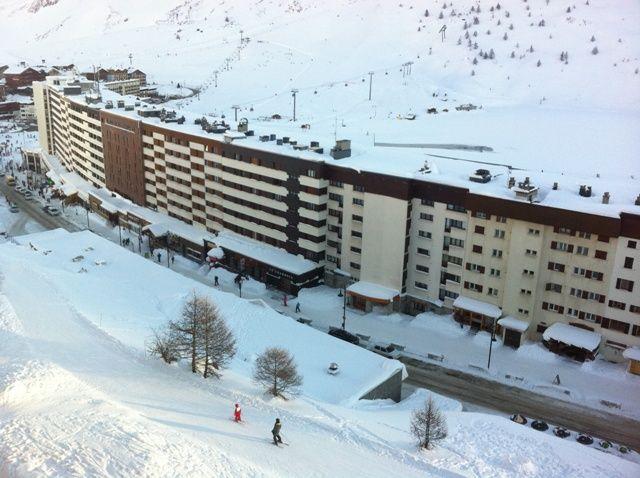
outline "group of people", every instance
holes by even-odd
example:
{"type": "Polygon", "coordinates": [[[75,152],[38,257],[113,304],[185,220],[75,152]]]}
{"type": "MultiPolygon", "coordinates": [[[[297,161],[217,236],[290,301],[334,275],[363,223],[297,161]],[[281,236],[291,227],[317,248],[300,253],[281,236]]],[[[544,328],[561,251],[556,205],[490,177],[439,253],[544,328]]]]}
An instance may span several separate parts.
{"type": "MultiPolygon", "coordinates": [[[[282,424],[279,418],[276,418],[274,425],[272,429],[272,433],[274,444],[277,445],[283,443],[280,433],[282,424]]],[[[242,416],[241,418],[242,411],[240,405],[236,402],[234,410],[234,418],[235,422],[242,422],[242,416]]]]}

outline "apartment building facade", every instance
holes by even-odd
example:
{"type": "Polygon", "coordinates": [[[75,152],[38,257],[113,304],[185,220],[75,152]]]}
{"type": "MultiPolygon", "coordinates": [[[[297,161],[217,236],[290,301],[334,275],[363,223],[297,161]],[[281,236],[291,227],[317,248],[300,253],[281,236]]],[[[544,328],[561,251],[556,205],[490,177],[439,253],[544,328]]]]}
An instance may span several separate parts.
{"type": "Polygon", "coordinates": [[[95,185],[108,188],[136,202],[210,232],[230,231],[318,264],[298,277],[272,263],[267,271],[260,259],[228,250],[232,268],[252,270],[255,276],[292,291],[324,280],[331,285],[370,284],[374,286],[346,289],[351,305],[368,310],[373,303],[414,314],[431,309],[455,309],[463,321],[486,328],[486,318],[461,310],[459,297],[491,306],[527,325],[526,336],[537,339],[549,325],[560,322],[603,334],[607,357],[618,359],[625,347],[640,344],[640,212],[603,215],[561,209],[523,201],[480,195],[463,187],[342,167],[339,160],[322,161],[295,156],[291,149],[274,152],[260,148],[259,143],[240,137],[224,137],[147,119],[121,110],[106,110],[83,102],[83,96],[66,94],[56,85],[37,84],[34,91],[42,146],[95,185]],[[385,297],[376,296],[374,285],[385,289],[385,297]]]}

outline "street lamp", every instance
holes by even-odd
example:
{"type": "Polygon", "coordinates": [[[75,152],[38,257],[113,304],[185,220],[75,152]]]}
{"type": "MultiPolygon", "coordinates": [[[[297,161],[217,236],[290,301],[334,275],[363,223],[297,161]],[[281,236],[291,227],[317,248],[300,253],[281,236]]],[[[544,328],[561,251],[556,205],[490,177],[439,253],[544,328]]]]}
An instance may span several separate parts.
{"type": "Polygon", "coordinates": [[[492,345],[495,340],[495,329],[496,319],[492,317],[491,328],[491,335],[489,351],[488,362],[487,369],[491,368],[490,367],[492,350],[492,345]]]}
{"type": "Polygon", "coordinates": [[[346,322],[346,287],[343,287],[339,292],[338,297],[342,297],[343,299],[343,306],[342,325],[342,329],[345,330],[346,322]],[[343,292],[344,289],[344,294],[343,292]]]}

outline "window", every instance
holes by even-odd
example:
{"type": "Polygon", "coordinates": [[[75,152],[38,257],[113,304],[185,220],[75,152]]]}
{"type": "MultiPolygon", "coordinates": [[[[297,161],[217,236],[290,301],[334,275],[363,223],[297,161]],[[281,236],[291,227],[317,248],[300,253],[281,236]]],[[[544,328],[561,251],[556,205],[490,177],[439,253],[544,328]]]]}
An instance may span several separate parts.
{"type": "Polygon", "coordinates": [[[595,253],[594,257],[598,259],[606,260],[607,256],[607,252],[600,250],[596,250],[595,253]]]}
{"type": "Polygon", "coordinates": [[[464,247],[464,240],[455,238],[445,237],[444,244],[445,246],[449,245],[462,248],[464,247]]]}
{"type": "Polygon", "coordinates": [[[554,283],[547,283],[545,286],[545,290],[553,292],[560,293],[562,292],[562,285],[554,283]]]}
{"type": "Polygon", "coordinates": [[[558,233],[562,234],[573,235],[573,231],[569,228],[563,227],[558,227],[557,230],[558,233]]]}
{"type": "Polygon", "coordinates": [[[428,206],[434,207],[434,201],[426,199],[421,199],[421,205],[428,206]]]}
{"type": "Polygon", "coordinates": [[[341,188],[343,187],[343,183],[339,181],[334,180],[330,180],[330,185],[336,187],[341,188]]]}
{"type": "Polygon", "coordinates": [[[358,185],[353,185],[353,190],[357,192],[363,192],[365,191],[364,186],[358,185]]]}
{"type": "MultiPolygon", "coordinates": [[[[529,310],[521,308],[519,308],[518,311],[521,315],[529,315],[529,310]]],[[[546,329],[546,327],[544,326],[538,325],[538,328],[543,327],[546,329]]]]}
{"type": "Polygon", "coordinates": [[[488,216],[485,212],[477,211],[472,215],[475,217],[481,219],[487,219],[488,217],[488,216]]]}
{"type": "Polygon", "coordinates": [[[351,246],[350,249],[352,252],[359,254],[361,254],[361,249],[354,246],[351,246]]]}
{"type": "Polygon", "coordinates": [[[550,270],[564,273],[565,269],[565,265],[563,264],[553,262],[549,262],[548,265],[548,270],[550,270]]]}
{"type": "Polygon", "coordinates": [[[339,194],[333,193],[329,193],[328,197],[329,199],[340,203],[341,205],[343,201],[343,196],[339,194]]]}
{"type": "Polygon", "coordinates": [[[310,178],[314,178],[316,177],[316,173],[315,171],[310,169],[310,170],[307,171],[307,176],[312,177],[310,178]]]}
{"type": "Polygon", "coordinates": [[[564,307],[556,304],[545,302],[542,303],[542,308],[543,310],[547,310],[561,314],[565,313],[564,312],[564,307]]]}
{"type": "Polygon", "coordinates": [[[520,294],[525,295],[532,295],[532,291],[527,289],[520,289],[520,294]]]}
{"type": "Polygon", "coordinates": [[[352,202],[355,205],[364,206],[364,199],[354,198],[353,197],[352,202]]]}
{"type": "Polygon", "coordinates": [[[633,291],[634,281],[629,280],[620,278],[619,277],[616,281],[616,288],[622,290],[623,290],[631,292],[633,291]]]}
{"type": "Polygon", "coordinates": [[[576,250],[576,254],[587,256],[588,254],[589,248],[584,246],[577,246],[576,250]]]}
{"type": "Polygon", "coordinates": [[[501,250],[493,249],[492,252],[492,257],[501,258],[503,253],[503,251],[501,250]]]}
{"type": "Polygon", "coordinates": [[[624,268],[631,269],[633,268],[634,258],[630,257],[625,257],[624,266],[624,268]]]}
{"type": "Polygon", "coordinates": [[[422,248],[417,248],[417,253],[421,255],[428,256],[430,256],[430,254],[429,250],[422,248]]]}
{"type": "Polygon", "coordinates": [[[565,252],[573,252],[573,245],[567,243],[555,241],[551,241],[551,249],[560,251],[565,252]]]}
{"type": "Polygon", "coordinates": [[[501,272],[499,271],[501,270],[497,269],[491,268],[490,271],[490,275],[494,277],[500,277],[501,272]]]}
{"type": "Polygon", "coordinates": [[[633,313],[640,314],[640,306],[634,305],[630,305],[629,307],[629,311],[633,313]]]}
{"type": "Polygon", "coordinates": [[[356,270],[360,270],[361,268],[360,264],[354,262],[350,262],[350,266],[351,268],[356,270]]]}
{"type": "Polygon", "coordinates": [[[578,309],[568,308],[566,315],[573,317],[578,317],[579,313],[579,311],[578,309]]]}
{"type": "Polygon", "coordinates": [[[523,275],[525,275],[531,277],[534,275],[534,271],[533,270],[523,269],[523,275]]]}
{"type": "Polygon", "coordinates": [[[494,234],[494,238],[504,239],[505,235],[505,230],[495,229],[494,234]]]}
{"type": "Polygon", "coordinates": [[[464,288],[470,290],[481,293],[483,289],[483,285],[477,284],[471,282],[465,281],[464,284],[464,288]]]}
{"type": "Polygon", "coordinates": [[[539,236],[540,234],[540,230],[536,229],[529,228],[528,230],[528,234],[530,235],[539,236]]]}
{"type": "Polygon", "coordinates": [[[432,233],[427,231],[421,230],[418,231],[418,236],[424,238],[431,239],[432,237],[432,233]]]}
{"type": "Polygon", "coordinates": [[[506,223],[507,219],[506,217],[500,216],[496,216],[496,221],[500,223],[506,223]]]}
{"type": "Polygon", "coordinates": [[[640,325],[634,325],[633,328],[632,335],[635,336],[640,336],[640,325]]]}
{"type": "Polygon", "coordinates": [[[471,263],[467,263],[466,265],[466,269],[473,272],[484,273],[485,271],[485,267],[481,265],[471,263]]]}
{"type": "Polygon", "coordinates": [[[607,318],[603,318],[601,324],[601,328],[608,329],[620,332],[626,334],[628,333],[630,328],[630,324],[620,321],[607,318]]]}
{"type": "Polygon", "coordinates": [[[578,231],[578,237],[586,239],[590,239],[591,238],[591,234],[586,232],[578,231]]]}
{"type": "Polygon", "coordinates": [[[337,263],[338,262],[338,258],[334,256],[327,254],[326,256],[326,260],[329,262],[333,263],[337,263]]]}
{"type": "Polygon", "coordinates": [[[362,233],[358,231],[352,230],[351,232],[351,236],[358,238],[360,238],[362,237],[362,233]]]}
{"type": "Polygon", "coordinates": [[[610,300],[609,299],[609,304],[608,302],[609,307],[614,308],[621,310],[625,310],[626,308],[626,304],[618,301],[610,300]]]}
{"type": "Polygon", "coordinates": [[[486,229],[482,226],[476,225],[474,229],[474,232],[478,234],[484,234],[485,230],[486,229]]]}
{"type": "Polygon", "coordinates": [[[459,296],[459,294],[455,292],[441,289],[441,294],[442,292],[443,296],[448,298],[455,299],[459,296]]]}
{"type": "Polygon", "coordinates": [[[416,271],[429,274],[429,267],[423,265],[417,264],[416,267],[416,271]]]}
{"type": "Polygon", "coordinates": [[[422,282],[416,281],[415,280],[414,285],[417,289],[428,290],[428,285],[422,282]]]}
{"type": "Polygon", "coordinates": [[[457,228],[463,230],[465,230],[465,225],[463,221],[446,218],[445,221],[445,228],[457,228]]]}
{"type": "Polygon", "coordinates": [[[433,216],[432,214],[424,213],[420,213],[420,219],[429,221],[433,221],[433,216]]]}
{"type": "Polygon", "coordinates": [[[628,248],[632,249],[636,249],[637,245],[637,241],[629,240],[628,239],[627,246],[628,248]]]}
{"type": "Polygon", "coordinates": [[[483,248],[482,247],[482,246],[477,245],[473,245],[472,248],[472,252],[477,253],[482,253],[483,248]]]}
{"type": "Polygon", "coordinates": [[[446,206],[448,210],[464,213],[466,213],[466,209],[464,207],[450,203],[446,206]]]}
{"type": "Polygon", "coordinates": [[[498,295],[498,289],[489,287],[491,288],[488,288],[487,295],[496,296],[498,295]]]}
{"type": "Polygon", "coordinates": [[[358,222],[363,222],[363,218],[362,216],[353,214],[352,216],[352,220],[358,222]]]}
{"type": "Polygon", "coordinates": [[[535,256],[537,255],[537,251],[530,249],[526,249],[525,254],[531,256],[535,256]]]}

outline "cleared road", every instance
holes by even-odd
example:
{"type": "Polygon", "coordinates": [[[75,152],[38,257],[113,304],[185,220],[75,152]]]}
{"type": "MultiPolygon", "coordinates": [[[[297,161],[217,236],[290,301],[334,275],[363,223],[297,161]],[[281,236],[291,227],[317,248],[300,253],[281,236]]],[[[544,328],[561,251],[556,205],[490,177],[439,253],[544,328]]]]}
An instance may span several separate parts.
{"type": "MultiPolygon", "coordinates": [[[[6,183],[5,178],[0,178],[0,190],[7,198],[11,203],[15,203],[23,214],[29,217],[46,229],[50,229],[63,228],[71,232],[75,232],[82,229],[60,216],[51,216],[44,212],[40,203],[35,199],[30,201],[26,200],[23,195],[14,190],[13,187],[9,187],[6,183]]],[[[16,233],[8,232],[13,235],[19,235],[16,233]]]]}
{"type": "Polygon", "coordinates": [[[427,388],[437,393],[509,414],[518,413],[534,418],[541,419],[553,425],[557,425],[629,446],[636,450],[640,450],[640,421],[587,407],[486,379],[478,376],[409,358],[400,358],[406,366],[409,376],[406,382],[412,385],[427,388]]]}

